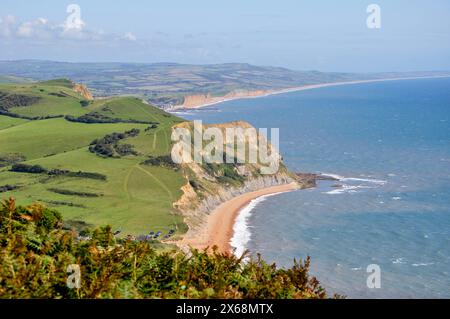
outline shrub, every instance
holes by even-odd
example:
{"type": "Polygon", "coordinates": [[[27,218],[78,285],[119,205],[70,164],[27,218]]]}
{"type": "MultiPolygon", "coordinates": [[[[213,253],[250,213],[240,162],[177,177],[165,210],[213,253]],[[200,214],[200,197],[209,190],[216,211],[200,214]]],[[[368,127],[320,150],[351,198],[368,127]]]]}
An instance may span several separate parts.
{"type": "Polygon", "coordinates": [[[109,134],[100,139],[97,139],[90,143],[89,151],[99,156],[104,157],[118,157],[126,155],[137,155],[137,153],[133,150],[133,146],[129,144],[124,144],[120,145],[117,143],[121,140],[131,137],[135,137],[140,133],[140,129],[134,129],[121,133],[115,133],[109,134]]]}
{"type": "Polygon", "coordinates": [[[46,173],[47,171],[46,169],[39,165],[16,164],[15,164],[14,164],[10,170],[10,171],[15,172],[23,173],[38,174],[46,173]]]}
{"type": "Polygon", "coordinates": [[[81,99],[80,104],[82,107],[87,107],[90,103],[90,102],[86,100],[82,100],[81,99]]]}
{"type": "Polygon", "coordinates": [[[3,185],[5,186],[0,186],[0,193],[7,192],[20,188],[19,186],[13,185],[3,185]]]}
{"type": "Polygon", "coordinates": [[[66,170],[54,169],[49,171],[48,170],[48,175],[53,176],[59,176],[74,177],[91,179],[104,181],[107,179],[106,175],[100,174],[101,173],[85,172],[82,171],[74,172],[66,170]]]}
{"type": "Polygon", "coordinates": [[[202,187],[200,185],[197,181],[193,180],[189,180],[189,183],[191,186],[192,187],[196,190],[202,187]]]}
{"type": "Polygon", "coordinates": [[[75,196],[82,197],[92,197],[90,198],[96,197],[100,197],[101,195],[95,193],[81,192],[74,191],[70,190],[55,188],[49,188],[48,190],[55,193],[63,195],[75,196]]]}
{"type": "Polygon", "coordinates": [[[70,115],[64,116],[67,121],[83,123],[87,124],[91,124],[120,123],[124,123],[147,124],[160,124],[155,122],[149,121],[143,121],[130,119],[114,118],[108,116],[101,113],[95,112],[90,112],[92,113],[85,114],[79,117],[75,117],[70,115]]]}
{"type": "Polygon", "coordinates": [[[172,298],[267,299],[290,298],[327,298],[326,293],[317,280],[309,275],[310,257],[303,261],[294,261],[293,267],[286,269],[279,268],[274,264],[268,264],[259,256],[243,261],[245,255],[239,258],[225,254],[219,254],[216,249],[211,252],[192,250],[190,254],[174,251],[157,252],[150,243],[115,239],[109,226],[99,228],[91,232],[91,239],[78,241],[76,233],[62,229],[60,215],[40,205],[33,205],[25,207],[17,207],[13,198],[3,202],[0,208],[0,249],[2,257],[0,261],[0,298],[172,298]],[[67,267],[71,264],[80,264],[81,276],[81,287],[77,289],[68,289],[67,284],[67,267]]]}
{"type": "Polygon", "coordinates": [[[138,155],[138,154],[134,149],[133,150],[134,146],[130,144],[117,144],[114,146],[114,150],[120,155],[118,156],[134,155],[138,155]]]}
{"type": "Polygon", "coordinates": [[[155,124],[153,124],[151,125],[145,129],[145,132],[147,132],[154,129],[158,128],[159,127],[155,124]]]}
{"type": "Polygon", "coordinates": [[[163,167],[174,169],[179,169],[179,165],[173,162],[173,161],[170,155],[166,155],[162,156],[156,157],[151,157],[140,164],[147,165],[149,165],[163,167]]]}
{"type": "Polygon", "coordinates": [[[209,163],[205,163],[202,167],[206,170],[208,174],[215,177],[219,183],[235,185],[241,185],[246,179],[238,173],[236,169],[236,164],[223,164],[209,163]]]}
{"type": "Polygon", "coordinates": [[[11,153],[9,154],[4,154],[0,155],[0,168],[3,167],[8,166],[15,163],[24,161],[27,159],[21,154],[15,153],[11,153]]]}
{"type": "Polygon", "coordinates": [[[0,92],[0,110],[4,111],[8,111],[10,108],[19,107],[24,107],[32,105],[40,101],[41,98],[36,96],[31,96],[20,94],[11,94],[4,92],[0,92]]]}

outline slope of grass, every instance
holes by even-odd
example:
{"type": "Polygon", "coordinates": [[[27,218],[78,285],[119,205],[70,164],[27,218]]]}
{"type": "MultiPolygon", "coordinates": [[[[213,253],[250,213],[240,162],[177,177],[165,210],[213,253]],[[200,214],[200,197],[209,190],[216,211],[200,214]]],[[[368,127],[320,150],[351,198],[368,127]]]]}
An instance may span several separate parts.
{"type": "Polygon", "coordinates": [[[1,153],[19,153],[24,155],[29,160],[61,153],[80,148],[89,145],[94,139],[99,138],[109,133],[116,132],[122,132],[134,128],[145,129],[146,125],[118,123],[119,124],[100,124],[96,125],[70,122],[62,118],[37,121],[31,121],[22,125],[17,126],[6,129],[0,131],[0,141],[1,153]]]}
{"type": "Polygon", "coordinates": [[[36,201],[61,210],[66,220],[79,220],[95,225],[111,224],[114,229],[122,229],[122,235],[130,234],[137,235],[160,231],[165,234],[172,229],[180,231],[185,229],[181,216],[173,214],[173,204],[182,194],[180,189],[186,182],[182,172],[167,168],[139,164],[152,156],[168,155],[170,151],[170,142],[171,127],[182,120],[134,98],[114,98],[96,101],[87,107],[82,107],[76,93],[67,88],[59,80],[25,86],[1,86],[0,91],[12,92],[29,95],[39,95],[42,99],[36,105],[13,108],[23,114],[46,115],[64,110],[75,116],[92,112],[99,112],[113,118],[142,121],[157,122],[157,127],[149,129],[149,124],[124,123],[104,124],[87,124],[67,121],[63,118],[29,121],[4,116],[0,117],[0,154],[19,154],[25,156],[25,164],[41,166],[49,170],[59,169],[74,172],[80,171],[103,174],[107,177],[105,181],[63,175],[59,176],[50,176],[46,173],[38,174],[11,172],[8,166],[0,169],[0,185],[12,185],[20,187],[12,191],[2,193],[2,197],[14,196],[20,200],[31,202],[36,201]],[[115,132],[122,133],[135,128],[140,130],[138,136],[121,140],[119,144],[131,144],[138,155],[129,155],[118,158],[103,158],[89,151],[89,144],[94,140],[115,132]],[[49,92],[66,92],[67,96],[41,97],[49,92]],[[62,103],[53,105],[53,97],[62,103]],[[86,194],[95,194],[95,197],[80,196],[86,194]]]}
{"type": "Polygon", "coordinates": [[[141,99],[132,97],[122,97],[116,98],[96,101],[86,109],[90,111],[97,112],[112,118],[119,118],[127,120],[147,121],[151,121],[160,123],[164,123],[168,121],[168,119],[174,120],[178,119],[176,117],[169,115],[163,111],[148,104],[143,103],[141,99]]]}
{"type": "Polygon", "coordinates": [[[1,173],[3,183],[22,186],[12,193],[20,200],[43,202],[51,207],[56,207],[62,211],[66,219],[75,220],[82,220],[95,225],[110,224],[116,229],[121,228],[125,234],[145,234],[151,231],[162,231],[166,233],[176,225],[182,223],[181,217],[172,214],[172,204],[181,194],[180,188],[186,182],[180,173],[168,169],[157,167],[139,166],[140,158],[120,159],[103,159],[91,153],[86,148],[32,161],[30,163],[50,168],[70,169],[74,171],[94,172],[103,174],[107,176],[107,181],[89,180],[80,178],[58,177],[50,178],[44,175],[40,175],[5,172],[1,173]],[[52,192],[54,188],[79,192],[86,192],[100,195],[96,198],[63,195],[52,192]]]}
{"type": "Polygon", "coordinates": [[[39,98],[38,102],[28,106],[13,107],[9,109],[9,112],[25,116],[35,117],[36,116],[41,116],[72,115],[81,115],[86,113],[86,110],[80,107],[80,102],[84,98],[63,84],[65,83],[55,82],[63,86],[36,83],[32,84],[22,84],[18,85],[4,84],[0,84],[0,92],[4,93],[24,95],[26,96],[39,98]]]}
{"type": "Polygon", "coordinates": [[[60,79],[56,79],[45,81],[40,82],[38,83],[39,85],[54,86],[64,87],[69,89],[73,87],[73,82],[67,79],[62,78],[60,79]]]}
{"type": "Polygon", "coordinates": [[[27,120],[16,118],[0,115],[0,130],[1,130],[12,127],[18,125],[28,122],[27,120]]]}

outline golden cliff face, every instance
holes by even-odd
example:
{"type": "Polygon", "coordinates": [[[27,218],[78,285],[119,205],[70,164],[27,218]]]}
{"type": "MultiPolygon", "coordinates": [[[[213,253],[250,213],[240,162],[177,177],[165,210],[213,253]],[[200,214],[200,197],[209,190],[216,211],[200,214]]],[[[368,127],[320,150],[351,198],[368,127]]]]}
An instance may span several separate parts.
{"type": "Polygon", "coordinates": [[[86,99],[88,100],[92,100],[94,99],[91,93],[85,85],[81,84],[74,83],[73,90],[81,95],[86,99]]]}
{"type": "Polygon", "coordinates": [[[207,95],[196,95],[186,96],[184,99],[183,107],[184,107],[188,108],[206,104],[211,103],[212,99],[210,95],[209,94],[207,95]]]}
{"type": "MultiPolygon", "coordinates": [[[[239,177],[240,182],[235,184],[220,182],[221,179],[223,166],[218,165],[215,171],[207,170],[205,165],[193,162],[182,165],[185,176],[188,182],[181,189],[183,193],[182,197],[173,205],[176,210],[186,217],[185,221],[192,229],[198,222],[197,217],[203,220],[202,216],[211,211],[221,203],[237,195],[267,187],[284,184],[292,183],[295,179],[294,174],[290,173],[280,161],[280,168],[276,173],[268,175],[261,175],[262,163],[231,164],[227,164],[239,177]],[[195,181],[194,185],[191,181],[195,181]]],[[[245,129],[252,128],[252,125],[244,121],[236,121],[227,123],[207,125],[203,125],[204,130],[213,127],[224,131],[228,128],[240,128],[245,129]]],[[[176,125],[174,128],[184,128],[192,130],[194,125],[190,122],[184,122],[176,125]]],[[[258,148],[257,144],[250,144],[248,140],[243,140],[247,150],[258,148]]]]}
{"type": "Polygon", "coordinates": [[[237,91],[231,92],[226,95],[225,94],[225,98],[236,98],[255,97],[264,95],[268,93],[268,91],[264,90],[259,90],[251,91],[239,90],[241,91],[237,91]]]}
{"type": "Polygon", "coordinates": [[[191,95],[184,97],[184,101],[181,107],[184,108],[193,108],[206,105],[213,104],[220,102],[236,99],[243,98],[247,98],[263,96],[270,93],[270,91],[264,90],[247,91],[245,90],[238,90],[226,94],[225,96],[214,97],[209,94],[203,94],[191,95]]]}

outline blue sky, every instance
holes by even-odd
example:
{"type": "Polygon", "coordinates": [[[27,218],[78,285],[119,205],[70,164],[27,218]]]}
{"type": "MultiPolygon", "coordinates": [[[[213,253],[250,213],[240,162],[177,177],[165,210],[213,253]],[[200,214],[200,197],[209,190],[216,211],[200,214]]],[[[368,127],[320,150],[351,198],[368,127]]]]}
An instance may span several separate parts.
{"type": "Polygon", "coordinates": [[[280,66],[301,70],[342,71],[385,71],[450,70],[450,0],[372,0],[368,1],[356,0],[337,1],[333,0],[281,0],[277,1],[255,0],[168,0],[161,1],[119,0],[73,0],[69,1],[53,0],[2,0],[0,4],[0,60],[21,59],[42,59],[64,61],[84,61],[97,62],[110,61],[133,62],[172,62],[201,64],[231,62],[244,62],[260,65],[280,66]],[[366,24],[368,4],[377,3],[381,9],[381,29],[369,29],[366,24]],[[77,3],[81,9],[79,24],[74,28],[68,29],[65,21],[69,15],[66,11],[67,5],[77,3]]]}

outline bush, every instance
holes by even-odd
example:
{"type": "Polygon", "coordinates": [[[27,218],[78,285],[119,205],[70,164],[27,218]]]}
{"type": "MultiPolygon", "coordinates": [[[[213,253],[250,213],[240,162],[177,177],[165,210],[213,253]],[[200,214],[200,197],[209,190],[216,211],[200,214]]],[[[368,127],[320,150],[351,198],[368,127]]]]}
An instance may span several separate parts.
{"type": "Polygon", "coordinates": [[[124,123],[147,124],[160,124],[155,122],[149,121],[142,121],[130,119],[114,118],[108,116],[97,112],[93,112],[86,114],[79,117],[75,117],[70,115],[64,116],[67,121],[83,123],[88,124],[96,124],[117,123],[124,123]]]}
{"type": "Polygon", "coordinates": [[[86,107],[89,106],[90,102],[86,100],[82,100],[81,99],[80,104],[82,107],[86,107]]]}
{"type": "Polygon", "coordinates": [[[23,173],[38,174],[47,173],[47,171],[46,169],[39,165],[16,164],[15,164],[14,164],[10,170],[10,171],[15,172],[23,173]]]}
{"type": "Polygon", "coordinates": [[[133,148],[134,146],[130,144],[118,144],[114,146],[114,150],[121,156],[132,155],[138,155],[138,154],[133,148]]]}
{"type": "Polygon", "coordinates": [[[106,175],[100,174],[101,173],[84,172],[82,171],[74,172],[66,170],[53,169],[48,172],[48,175],[53,176],[59,176],[74,177],[91,179],[104,181],[107,179],[106,175]]]}
{"type": "Polygon", "coordinates": [[[170,155],[166,155],[162,156],[156,157],[151,157],[140,164],[147,165],[149,165],[163,167],[174,169],[179,169],[179,165],[173,162],[173,161],[170,155]]]}
{"type": "Polygon", "coordinates": [[[48,190],[55,193],[63,195],[75,196],[82,197],[89,197],[91,198],[96,197],[100,197],[101,195],[95,193],[81,192],[74,191],[70,190],[55,188],[49,188],[48,190]]]}
{"type": "Polygon", "coordinates": [[[145,129],[145,132],[147,132],[154,129],[158,128],[159,127],[155,124],[153,124],[151,125],[145,129]]]}
{"type": "Polygon", "coordinates": [[[117,143],[121,140],[131,137],[135,137],[140,133],[140,129],[134,129],[121,133],[115,133],[109,134],[100,139],[97,139],[90,143],[89,151],[99,156],[104,157],[118,157],[126,155],[137,155],[137,152],[133,151],[133,146],[129,144],[124,144],[120,145],[117,143]]]}
{"type": "Polygon", "coordinates": [[[191,186],[192,187],[196,190],[200,189],[201,187],[201,186],[197,181],[193,180],[189,180],[189,183],[191,186]]]}
{"type": "Polygon", "coordinates": [[[11,154],[4,154],[0,155],[0,168],[3,167],[8,166],[15,163],[21,162],[26,160],[25,156],[21,155],[23,154],[13,153],[9,153],[11,154]]]}
{"type": "Polygon", "coordinates": [[[239,258],[215,251],[209,252],[193,250],[187,255],[179,251],[156,252],[148,242],[116,240],[109,226],[100,228],[88,233],[93,236],[87,240],[77,240],[77,233],[61,229],[61,218],[59,214],[40,205],[33,205],[25,207],[17,207],[13,198],[3,202],[0,208],[0,249],[2,257],[0,261],[0,298],[174,298],[267,299],[290,298],[327,298],[326,293],[317,280],[309,275],[310,258],[300,262],[294,261],[293,267],[286,269],[277,268],[275,264],[268,264],[259,256],[244,262],[243,256],[239,258]],[[67,284],[67,267],[71,264],[79,264],[81,272],[81,287],[77,289],[68,289],[67,284]]]}
{"type": "Polygon", "coordinates": [[[205,163],[202,167],[206,170],[208,174],[216,178],[219,183],[235,185],[241,185],[246,179],[238,173],[236,169],[236,164],[223,164],[209,163],[205,163]]]}
{"type": "Polygon", "coordinates": [[[13,185],[3,185],[5,186],[0,186],[0,193],[7,192],[20,188],[19,186],[13,185]]]}
{"type": "Polygon", "coordinates": [[[46,173],[50,176],[57,176],[74,177],[92,179],[105,181],[107,179],[106,175],[98,173],[78,171],[79,172],[73,172],[68,170],[64,170],[56,169],[49,170],[39,165],[16,164],[15,163],[9,171],[24,173],[37,174],[42,174],[46,173]]]}
{"type": "Polygon", "coordinates": [[[24,107],[32,105],[40,101],[41,98],[36,96],[31,96],[19,94],[11,94],[4,92],[0,92],[0,110],[4,111],[8,111],[10,108],[19,107],[24,107]]]}

